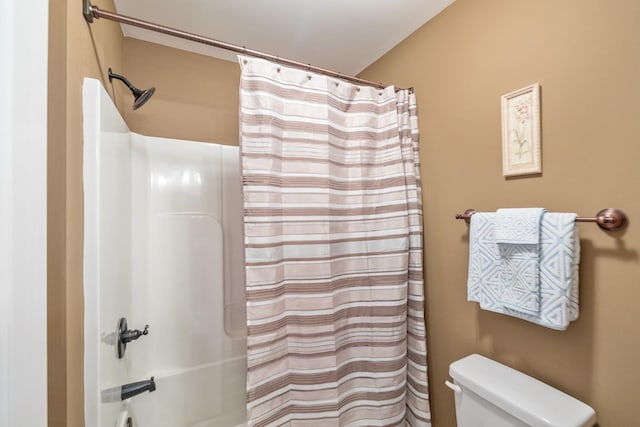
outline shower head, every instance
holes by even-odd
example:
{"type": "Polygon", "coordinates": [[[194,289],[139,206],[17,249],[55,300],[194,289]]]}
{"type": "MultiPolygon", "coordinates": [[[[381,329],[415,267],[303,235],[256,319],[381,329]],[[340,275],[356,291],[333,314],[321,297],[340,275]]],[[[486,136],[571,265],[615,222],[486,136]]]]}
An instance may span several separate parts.
{"type": "Polygon", "coordinates": [[[139,108],[147,102],[155,92],[155,88],[153,87],[143,90],[137,88],[127,79],[123,76],[112,72],[112,68],[109,68],[108,73],[110,83],[114,78],[123,82],[131,91],[134,96],[133,111],[139,108]]]}

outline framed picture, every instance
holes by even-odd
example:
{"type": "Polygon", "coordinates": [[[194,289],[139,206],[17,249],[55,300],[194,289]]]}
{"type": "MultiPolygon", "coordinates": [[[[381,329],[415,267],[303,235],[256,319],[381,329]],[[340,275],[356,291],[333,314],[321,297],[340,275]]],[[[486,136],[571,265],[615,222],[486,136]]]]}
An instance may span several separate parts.
{"type": "Polygon", "coordinates": [[[540,122],[540,95],[539,83],[531,85],[501,96],[502,116],[502,136],[503,176],[511,176],[541,173],[540,122]]]}

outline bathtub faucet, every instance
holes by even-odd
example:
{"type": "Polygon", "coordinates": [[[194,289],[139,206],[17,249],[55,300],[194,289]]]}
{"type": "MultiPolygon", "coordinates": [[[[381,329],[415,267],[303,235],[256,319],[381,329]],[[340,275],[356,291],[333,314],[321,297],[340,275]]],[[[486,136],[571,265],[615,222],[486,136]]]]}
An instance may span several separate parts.
{"type": "Polygon", "coordinates": [[[127,384],[121,386],[121,400],[125,400],[147,391],[152,392],[156,390],[156,385],[153,377],[151,377],[150,380],[146,380],[127,384]]]}

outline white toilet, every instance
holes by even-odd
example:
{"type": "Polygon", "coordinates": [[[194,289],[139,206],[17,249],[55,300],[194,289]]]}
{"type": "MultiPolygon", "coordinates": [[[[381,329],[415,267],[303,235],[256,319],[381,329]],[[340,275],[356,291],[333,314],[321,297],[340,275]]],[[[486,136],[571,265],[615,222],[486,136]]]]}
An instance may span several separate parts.
{"type": "Polygon", "coordinates": [[[449,369],[450,376],[454,379],[454,383],[446,381],[446,385],[455,391],[457,427],[518,427],[522,426],[547,427],[592,427],[596,421],[595,411],[588,405],[542,382],[513,369],[478,354],[473,354],[452,363],[449,369]]]}

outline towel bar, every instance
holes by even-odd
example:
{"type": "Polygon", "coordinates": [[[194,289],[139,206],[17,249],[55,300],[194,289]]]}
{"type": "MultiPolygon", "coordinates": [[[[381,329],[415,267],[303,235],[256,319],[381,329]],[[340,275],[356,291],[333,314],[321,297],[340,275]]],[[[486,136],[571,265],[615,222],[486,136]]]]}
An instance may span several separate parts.
{"type": "MultiPolygon", "coordinates": [[[[621,210],[614,208],[607,208],[598,212],[595,217],[577,217],[575,221],[578,222],[595,222],[601,229],[609,231],[621,229],[627,224],[628,220],[627,215],[621,210]]],[[[475,209],[466,209],[463,214],[456,214],[455,219],[463,219],[468,225],[470,222],[471,216],[477,212],[475,209]]]]}

